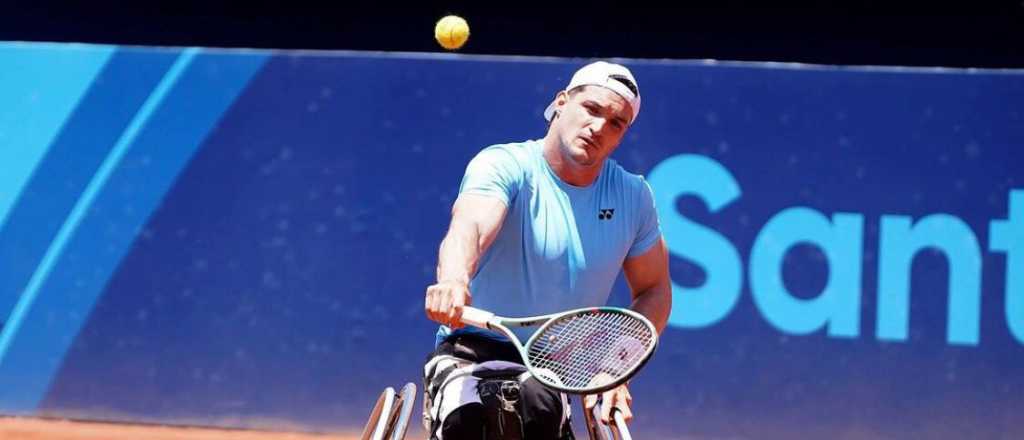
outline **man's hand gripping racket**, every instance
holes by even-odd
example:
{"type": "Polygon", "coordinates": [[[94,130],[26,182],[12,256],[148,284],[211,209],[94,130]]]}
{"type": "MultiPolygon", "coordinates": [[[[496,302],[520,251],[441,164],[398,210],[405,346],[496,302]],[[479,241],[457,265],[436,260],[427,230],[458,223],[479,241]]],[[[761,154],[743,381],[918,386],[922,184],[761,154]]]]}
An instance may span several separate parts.
{"type": "Polygon", "coordinates": [[[616,387],[626,382],[647,362],[656,347],[658,337],[655,326],[643,316],[630,310],[611,307],[584,308],[548,315],[523,318],[508,318],[468,306],[462,309],[461,320],[465,324],[502,333],[510,339],[520,353],[526,367],[539,382],[553,389],[574,394],[596,394],[616,387]],[[540,326],[524,345],[509,327],[527,327],[540,326]]]}

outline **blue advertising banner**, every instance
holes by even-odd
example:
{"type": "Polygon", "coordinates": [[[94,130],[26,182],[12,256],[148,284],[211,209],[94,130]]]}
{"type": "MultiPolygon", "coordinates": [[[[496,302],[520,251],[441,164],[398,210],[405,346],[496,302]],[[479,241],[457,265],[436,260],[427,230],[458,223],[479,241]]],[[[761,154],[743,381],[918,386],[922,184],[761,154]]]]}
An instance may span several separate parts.
{"type": "MultiPolygon", "coordinates": [[[[111,420],[330,431],[357,431],[382,388],[419,380],[437,328],[423,313],[424,288],[433,281],[438,250],[465,165],[487,145],[542,138],[547,126],[540,113],[585,60],[409,54],[159,49],[72,45],[6,44],[0,49],[0,275],[0,413],[111,420]]],[[[644,109],[613,157],[628,170],[646,176],[654,191],[662,231],[670,249],[674,308],[658,352],[632,384],[637,438],[1012,438],[1024,436],[1018,419],[1024,401],[1024,72],[633,60],[620,60],[634,71],[644,98],[644,109]]],[[[610,303],[628,304],[628,290],[620,279],[610,303]]]]}

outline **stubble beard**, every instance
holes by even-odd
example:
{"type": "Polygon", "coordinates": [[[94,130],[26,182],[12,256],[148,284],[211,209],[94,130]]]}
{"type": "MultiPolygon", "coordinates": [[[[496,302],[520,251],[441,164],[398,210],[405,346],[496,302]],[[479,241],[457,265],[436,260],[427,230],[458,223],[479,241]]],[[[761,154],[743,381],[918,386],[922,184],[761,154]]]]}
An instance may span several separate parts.
{"type": "Polygon", "coordinates": [[[594,166],[597,162],[597,153],[596,148],[588,146],[582,139],[575,136],[570,144],[563,143],[563,158],[573,164],[577,168],[589,168],[594,166]]]}

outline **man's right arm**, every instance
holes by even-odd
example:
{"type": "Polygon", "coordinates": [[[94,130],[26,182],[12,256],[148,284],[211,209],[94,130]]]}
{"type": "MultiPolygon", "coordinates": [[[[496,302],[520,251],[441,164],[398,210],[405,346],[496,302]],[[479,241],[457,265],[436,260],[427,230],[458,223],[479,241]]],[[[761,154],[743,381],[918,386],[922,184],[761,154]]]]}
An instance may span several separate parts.
{"type": "Polygon", "coordinates": [[[428,318],[452,328],[462,328],[461,319],[462,307],[471,303],[471,293],[469,289],[469,283],[476,271],[480,258],[493,242],[499,232],[508,209],[504,201],[496,197],[473,194],[461,194],[453,205],[451,225],[440,247],[437,271],[437,283],[426,288],[425,309],[428,318]]]}

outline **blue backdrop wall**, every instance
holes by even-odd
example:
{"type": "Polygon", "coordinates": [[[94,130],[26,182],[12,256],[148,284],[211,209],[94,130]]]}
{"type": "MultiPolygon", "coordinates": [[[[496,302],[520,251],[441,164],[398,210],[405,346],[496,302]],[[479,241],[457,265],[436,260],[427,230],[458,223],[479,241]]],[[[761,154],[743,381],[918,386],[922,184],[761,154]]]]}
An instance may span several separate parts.
{"type": "MultiPolygon", "coordinates": [[[[417,380],[435,328],[422,313],[423,292],[433,276],[437,250],[465,163],[486,145],[543,137],[542,110],[584,60],[323,52],[233,51],[7,43],[0,50],[0,413],[152,422],[335,431],[358,429],[382,387],[417,380]]],[[[615,156],[626,169],[646,175],[654,189],[663,232],[670,247],[675,307],[658,353],[634,384],[638,438],[819,438],[837,436],[884,438],[1010,438],[1024,435],[1018,421],[1024,402],[1024,72],[625,60],[638,77],[645,108],[615,156]]],[[[629,296],[620,280],[611,302],[625,305],[629,296]]]]}

